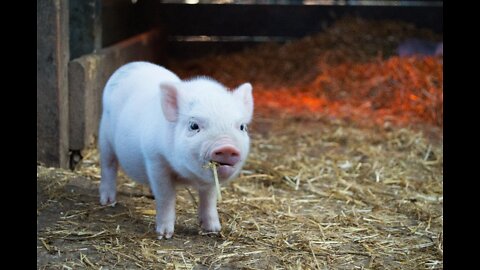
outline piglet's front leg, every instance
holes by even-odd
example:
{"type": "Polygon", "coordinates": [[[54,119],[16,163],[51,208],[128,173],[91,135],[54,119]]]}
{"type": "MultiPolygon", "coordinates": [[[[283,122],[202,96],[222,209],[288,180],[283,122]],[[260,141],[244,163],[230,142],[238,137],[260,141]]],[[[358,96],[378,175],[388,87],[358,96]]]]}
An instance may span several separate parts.
{"type": "Polygon", "coordinates": [[[221,227],[217,210],[217,197],[215,187],[215,185],[208,185],[199,189],[199,195],[200,203],[198,211],[199,211],[199,217],[201,228],[206,232],[220,232],[221,227]]]}
{"type": "Polygon", "coordinates": [[[168,169],[157,164],[156,166],[148,166],[148,175],[151,189],[155,198],[156,210],[156,230],[159,239],[165,238],[168,239],[172,237],[174,232],[175,216],[175,210],[176,194],[175,187],[168,169]]]}

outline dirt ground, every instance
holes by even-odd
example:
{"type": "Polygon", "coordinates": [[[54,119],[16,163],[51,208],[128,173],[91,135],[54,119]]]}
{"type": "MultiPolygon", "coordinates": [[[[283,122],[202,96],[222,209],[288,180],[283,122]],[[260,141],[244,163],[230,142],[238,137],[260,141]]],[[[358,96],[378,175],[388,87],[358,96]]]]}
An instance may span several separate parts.
{"type": "Polygon", "coordinates": [[[148,189],[134,184],[123,175],[120,177],[118,203],[115,207],[100,206],[97,189],[99,181],[98,154],[95,150],[88,152],[81,169],[75,172],[37,166],[37,235],[37,264],[39,269],[74,269],[79,268],[114,269],[358,269],[443,269],[443,168],[443,151],[441,130],[437,128],[425,129],[398,127],[361,127],[340,121],[280,119],[258,118],[251,128],[252,146],[250,158],[239,178],[222,188],[223,201],[218,205],[222,226],[221,235],[205,235],[200,232],[196,214],[197,194],[192,190],[193,198],[185,187],[179,189],[177,200],[177,218],[174,238],[169,240],[157,240],[154,230],[154,200],[149,196],[148,189]]]}

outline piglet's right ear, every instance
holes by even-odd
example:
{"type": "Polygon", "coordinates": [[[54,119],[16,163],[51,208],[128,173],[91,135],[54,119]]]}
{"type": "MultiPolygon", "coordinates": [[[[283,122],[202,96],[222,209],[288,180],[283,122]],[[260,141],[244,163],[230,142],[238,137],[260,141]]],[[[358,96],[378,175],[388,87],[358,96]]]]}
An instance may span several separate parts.
{"type": "Polygon", "coordinates": [[[178,104],[178,91],[176,87],[176,86],[171,83],[165,82],[167,83],[161,83],[160,85],[161,97],[161,104],[163,112],[165,117],[168,121],[173,122],[177,121],[178,117],[178,113],[179,109],[178,104]]]}

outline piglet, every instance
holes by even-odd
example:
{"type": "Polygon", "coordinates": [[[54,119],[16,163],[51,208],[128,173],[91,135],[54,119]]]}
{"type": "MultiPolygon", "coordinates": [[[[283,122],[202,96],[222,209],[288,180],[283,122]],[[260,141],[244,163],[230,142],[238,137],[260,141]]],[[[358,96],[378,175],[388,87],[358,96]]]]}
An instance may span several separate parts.
{"type": "Polygon", "coordinates": [[[252,121],[253,107],[252,87],[250,83],[242,84],[232,91],[213,79],[206,77],[199,77],[189,80],[180,80],[178,76],[163,67],[148,62],[133,62],[120,67],[109,79],[103,93],[103,109],[99,132],[99,142],[101,169],[100,200],[101,205],[115,204],[117,171],[120,166],[129,177],[140,183],[149,185],[155,198],[156,206],[156,228],[159,238],[171,238],[174,232],[176,186],[183,184],[193,186],[199,193],[199,219],[202,229],[207,232],[219,232],[221,228],[216,205],[217,198],[213,171],[206,166],[211,161],[217,162],[217,173],[221,184],[233,179],[238,175],[248,155],[250,141],[246,126],[252,121]]]}

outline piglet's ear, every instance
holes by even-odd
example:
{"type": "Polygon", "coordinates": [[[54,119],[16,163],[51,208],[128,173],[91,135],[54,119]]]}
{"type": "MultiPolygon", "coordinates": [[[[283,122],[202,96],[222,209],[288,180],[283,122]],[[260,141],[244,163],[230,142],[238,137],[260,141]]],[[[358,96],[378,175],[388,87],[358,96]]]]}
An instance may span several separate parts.
{"type": "Polygon", "coordinates": [[[248,121],[250,121],[253,115],[253,106],[254,108],[253,102],[252,89],[252,85],[249,83],[244,83],[234,90],[234,95],[237,99],[241,101],[244,106],[248,121]]]}
{"type": "Polygon", "coordinates": [[[165,117],[168,121],[173,122],[177,121],[178,117],[179,106],[178,105],[178,91],[176,87],[176,86],[171,83],[166,82],[160,84],[161,98],[161,104],[163,112],[165,117]]]}

